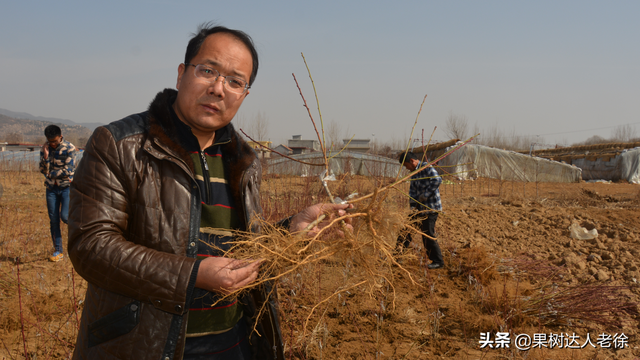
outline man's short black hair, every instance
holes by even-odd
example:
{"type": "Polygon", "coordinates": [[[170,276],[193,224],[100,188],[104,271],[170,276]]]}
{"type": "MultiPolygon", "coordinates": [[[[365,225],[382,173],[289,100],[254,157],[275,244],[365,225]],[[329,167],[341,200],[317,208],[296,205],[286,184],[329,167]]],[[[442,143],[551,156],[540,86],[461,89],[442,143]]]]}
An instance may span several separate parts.
{"type": "Polygon", "coordinates": [[[250,52],[252,57],[252,72],[249,81],[249,85],[252,85],[257,75],[258,67],[259,63],[258,59],[258,55],[253,42],[250,36],[244,32],[239,30],[230,29],[223,26],[217,26],[211,22],[200,24],[197,30],[189,42],[186,50],[184,62],[186,64],[190,63],[193,58],[197,55],[203,43],[208,36],[217,33],[223,33],[231,35],[244,44],[250,52]]]}
{"type": "Polygon", "coordinates": [[[56,125],[50,125],[45,128],[44,133],[44,134],[47,139],[52,139],[58,136],[61,136],[62,132],[61,133],[61,128],[56,125]]]}
{"type": "Polygon", "coordinates": [[[401,164],[405,164],[404,163],[414,159],[419,160],[418,156],[412,152],[409,151],[409,152],[400,153],[399,157],[398,159],[401,164]]]}

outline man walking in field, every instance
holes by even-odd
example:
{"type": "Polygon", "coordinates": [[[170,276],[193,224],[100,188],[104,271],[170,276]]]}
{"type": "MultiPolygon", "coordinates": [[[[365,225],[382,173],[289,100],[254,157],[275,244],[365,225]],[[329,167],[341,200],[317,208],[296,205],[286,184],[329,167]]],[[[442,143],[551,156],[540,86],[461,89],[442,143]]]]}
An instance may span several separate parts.
{"type": "MultiPolygon", "coordinates": [[[[432,262],[426,266],[430,269],[438,269],[443,267],[444,263],[440,247],[436,239],[435,225],[438,217],[438,212],[442,211],[442,206],[439,191],[439,186],[443,180],[432,166],[428,166],[412,176],[410,180],[410,188],[409,193],[410,197],[411,219],[420,221],[420,230],[428,236],[422,235],[423,243],[427,256],[432,262]]],[[[428,163],[420,161],[416,154],[409,152],[399,154],[399,162],[412,172],[419,168],[425,167],[428,163]]],[[[411,244],[411,234],[407,233],[399,237],[397,241],[399,246],[406,248],[411,244]]]]}
{"type": "Polygon", "coordinates": [[[45,128],[44,133],[47,140],[43,145],[40,152],[40,162],[39,164],[40,172],[45,175],[46,197],[47,206],[50,223],[50,229],[54,247],[53,255],[48,260],[55,262],[61,261],[64,257],[63,252],[62,239],[60,225],[60,220],[66,224],[68,220],[69,200],[69,192],[70,184],[73,179],[75,167],[74,159],[76,151],[75,146],[68,141],[64,141],[60,127],[54,125],[50,125],[45,128]]]}
{"type": "MultiPolygon", "coordinates": [[[[77,272],[89,282],[73,359],[285,359],[275,296],[269,283],[262,284],[241,297],[222,300],[222,296],[251,284],[258,276],[260,261],[242,261],[224,257],[224,251],[233,244],[235,230],[259,232],[261,167],[256,155],[230,123],[246,97],[257,73],[258,57],[251,38],[242,31],[204,24],[188,43],[184,61],[178,67],[176,90],[166,89],[158,93],[146,111],[96,129],[89,141],[72,187],[69,229],[69,256],[77,272]]],[[[343,215],[348,205],[320,204],[308,208],[288,219],[285,226],[294,231],[303,229],[325,211],[343,215]]]]}

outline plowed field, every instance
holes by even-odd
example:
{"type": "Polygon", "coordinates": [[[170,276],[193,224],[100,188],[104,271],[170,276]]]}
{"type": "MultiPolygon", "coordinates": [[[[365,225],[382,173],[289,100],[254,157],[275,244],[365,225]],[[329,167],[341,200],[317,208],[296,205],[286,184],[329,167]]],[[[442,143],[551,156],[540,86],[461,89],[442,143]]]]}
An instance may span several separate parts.
{"type": "MultiPolygon", "coordinates": [[[[281,281],[279,288],[282,335],[286,341],[286,359],[640,359],[637,304],[640,294],[640,186],[624,183],[520,184],[476,181],[443,185],[441,189],[444,211],[436,224],[446,264],[444,269],[426,270],[421,242],[416,236],[408,255],[398,257],[399,264],[393,278],[381,283],[378,291],[371,293],[355,288],[330,296],[336,285],[344,281],[346,264],[336,261],[325,261],[281,281]],[[574,222],[587,230],[597,229],[597,238],[584,240],[572,238],[569,228],[574,222]]],[[[47,359],[68,358],[73,350],[86,283],[73,271],[68,258],[58,263],[47,262],[51,247],[43,184],[38,173],[2,173],[4,193],[0,201],[0,357],[8,359],[47,359]]],[[[263,205],[274,220],[299,205],[283,205],[283,192],[293,191],[289,183],[277,184],[278,179],[264,179],[263,205]]],[[[300,188],[311,201],[322,201],[322,190],[310,180],[300,188]]]]}

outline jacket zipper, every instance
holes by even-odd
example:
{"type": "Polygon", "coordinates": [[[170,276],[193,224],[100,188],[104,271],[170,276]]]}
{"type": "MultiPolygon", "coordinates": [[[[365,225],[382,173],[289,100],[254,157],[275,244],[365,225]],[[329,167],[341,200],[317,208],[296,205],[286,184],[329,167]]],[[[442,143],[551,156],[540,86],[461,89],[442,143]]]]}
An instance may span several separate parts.
{"type": "Polygon", "coordinates": [[[210,199],[209,198],[209,191],[210,187],[209,178],[209,169],[205,156],[203,149],[200,152],[203,168],[204,169],[203,174],[203,179],[205,186],[205,192],[206,202],[208,203],[210,199]]]}

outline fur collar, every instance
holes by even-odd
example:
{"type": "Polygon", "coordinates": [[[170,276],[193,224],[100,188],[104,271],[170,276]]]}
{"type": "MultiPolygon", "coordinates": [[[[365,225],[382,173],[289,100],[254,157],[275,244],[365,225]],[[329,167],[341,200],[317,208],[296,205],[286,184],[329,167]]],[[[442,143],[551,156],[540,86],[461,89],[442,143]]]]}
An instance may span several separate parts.
{"type": "MultiPolygon", "coordinates": [[[[177,91],[172,89],[167,89],[158,93],[149,106],[149,135],[151,139],[157,138],[159,142],[165,145],[177,154],[188,165],[193,173],[194,171],[194,165],[190,154],[181,146],[178,137],[178,132],[172,118],[169,108],[171,102],[169,100],[177,95],[177,91]]],[[[239,137],[232,124],[227,125],[230,137],[230,142],[221,145],[223,156],[223,161],[225,168],[225,173],[238,209],[243,208],[243,200],[242,196],[243,184],[243,174],[257,158],[255,151],[240,137],[239,137]]],[[[240,218],[244,220],[244,214],[240,214],[240,218]]]]}

